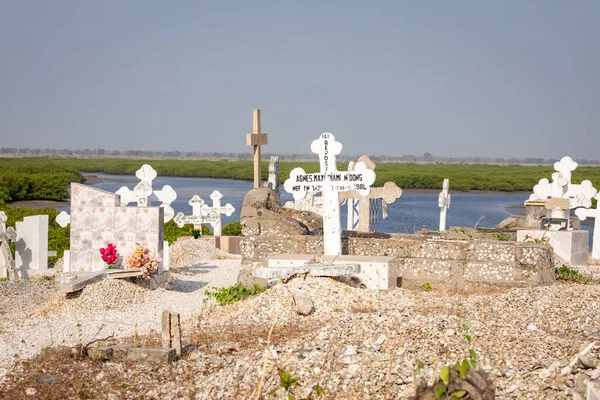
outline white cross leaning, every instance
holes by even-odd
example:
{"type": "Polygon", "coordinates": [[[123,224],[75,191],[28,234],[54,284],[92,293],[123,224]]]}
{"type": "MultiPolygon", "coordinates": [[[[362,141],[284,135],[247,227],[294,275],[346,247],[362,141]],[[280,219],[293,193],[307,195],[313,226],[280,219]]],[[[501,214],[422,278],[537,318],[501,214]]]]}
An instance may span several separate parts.
{"type": "Polygon", "coordinates": [[[451,196],[449,193],[449,179],[444,179],[442,192],[439,193],[438,202],[440,209],[440,216],[439,231],[446,231],[446,218],[447,210],[450,206],[451,200],[451,196]]]}
{"type": "Polygon", "coordinates": [[[141,181],[134,187],[133,191],[124,185],[114,193],[120,196],[120,205],[125,206],[130,203],[136,202],[138,206],[150,206],[153,201],[161,201],[160,207],[164,207],[164,221],[165,223],[171,220],[175,214],[173,208],[169,205],[176,200],[177,194],[170,185],[164,185],[162,190],[154,190],[152,186],[152,182],[157,176],[156,172],[149,164],[144,164],[140,169],[136,171],[136,177],[141,181]]]}
{"type": "Polygon", "coordinates": [[[596,194],[595,198],[597,201],[596,208],[592,209],[587,208],[577,208],[575,211],[576,216],[582,221],[586,220],[588,218],[594,218],[593,242],[592,249],[592,258],[600,261],[600,210],[598,207],[598,202],[600,202],[600,194],[596,194]]]}
{"type": "Polygon", "coordinates": [[[296,168],[291,171],[290,176],[284,183],[284,189],[293,195],[294,199],[303,199],[308,192],[322,192],[324,206],[323,231],[324,251],[325,255],[341,255],[341,233],[339,192],[355,190],[362,196],[369,195],[370,187],[375,182],[375,172],[367,167],[363,161],[355,164],[354,171],[338,171],[336,165],[336,156],[342,151],[342,144],[336,141],[334,135],[330,133],[324,133],[311,143],[311,151],[319,155],[320,163],[320,173],[307,174],[302,168],[296,168]]]}
{"type": "Polygon", "coordinates": [[[183,212],[179,212],[174,218],[174,222],[181,228],[186,224],[193,224],[194,229],[201,229],[202,223],[208,223],[214,227],[220,220],[220,215],[216,213],[211,213],[207,215],[203,215],[201,209],[204,204],[204,200],[198,195],[194,195],[188,203],[192,208],[192,215],[185,216],[183,212]]]}
{"type": "Polygon", "coordinates": [[[204,203],[201,207],[201,215],[206,216],[214,214],[218,215],[218,222],[213,225],[213,236],[221,236],[222,232],[221,219],[221,213],[229,217],[235,212],[235,208],[229,203],[224,206],[221,205],[221,200],[223,197],[222,193],[216,190],[209,196],[213,202],[213,206],[211,207],[204,203]]]}

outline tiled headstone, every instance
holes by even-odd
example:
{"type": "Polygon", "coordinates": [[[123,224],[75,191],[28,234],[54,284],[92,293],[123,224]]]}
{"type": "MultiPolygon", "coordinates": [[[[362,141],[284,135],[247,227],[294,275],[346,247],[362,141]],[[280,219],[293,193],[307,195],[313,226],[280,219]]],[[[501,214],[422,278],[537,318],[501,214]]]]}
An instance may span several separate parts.
{"type": "Polygon", "coordinates": [[[439,193],[438,201],[438,205],[440,208],[440,216],[439,231],[446,231],[446,218],[447,210],[450,206],[451,200],[451,196],[449,193],[449,179],[444,179],[443,184],[442,192],[439,193]]]}
{"type": "Polygon", "coordinates": [[[48,215],[37,215],[33,216],[24,217],[23,221],[16,222],[16,230],[17,234],[15,250],[15,264],[17,269],[44,270],[48,268],[48,215]]]}
{"type": "Polygon", "coordinates": [[[144,164],[136,173],[136,177],[141,180],[131,191],[127,186],[123,186],[115,193],[120,196],[120,205],[124,206],[130,203],[135,202],[139,206],[151,206],[154,201],[161,202],[160,207],[164,208],[164,221],[167,222],[171,220],[175,214],[173,209],[170,204],[176,200],[177,194],[170,185],[164,185],[161,190],[153,190],[152,182],[157,176],[156,172],[149,164],[144,164]]]}
{"type": "Polygon", "coordinates": [[[367,167],[364,162],[358,162],[355,166],[354,171],[338,171],[336,165],[336,156],[342,151],[342,144],[336,141],[334,135],[330,133],[325,133],[311,143],[311,151],[319,155],[320,163],[320,172],[307,174],[302,168],[296,168],[291,171],[289,179],[285,181],[284,186],[285,190],[293,195],[294,199],[303,199],[308,192],[323,192],[324,213],[323,222],[324,250],[326,255],[341,255],[341,233],[340,214],[339,193],[354,190],[361,196],[365,196],[369,194],[371,186],[375,180],[375,172],[367,167]]]}
{"type": "Polygon", "coordinates": [[[592,254],[592,258],[600,261],[600,210],[598,207],[598,202],[600,202],[600,194],[598,194],[594,197],[597,201],[595,209],[577,208],[575,211],[576,216],[583,221],[588,218],[594,218],[593,243],[592,254]]]}
{"type": "MultiPolygon", "coordinates": [[[[111,243],[117,247],[119,258],[117,262],[117,268],[124,267],[124,260],[136,247],[138,243],[147,246],[153,255],[158,255],[162,257],[164,229],[163,212],[163,207],[134,207],[120,206],[121,201],[118,195],[77,183],[71,183],[71,189],[70,272],[84,271],[88,272],[105,270],[105,265],[98,250],[111,243]]],[[[157,272],[162,272],[162,261],[157,272]]]]}

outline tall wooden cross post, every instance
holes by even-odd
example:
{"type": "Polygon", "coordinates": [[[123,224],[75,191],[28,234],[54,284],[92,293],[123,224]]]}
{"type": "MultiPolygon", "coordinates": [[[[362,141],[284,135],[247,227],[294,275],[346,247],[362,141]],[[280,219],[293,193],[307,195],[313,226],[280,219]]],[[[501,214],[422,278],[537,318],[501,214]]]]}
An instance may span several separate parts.
{"type": "Polygon", "coordinates": [[[261,132],[261,113],[260,109],[254,109],[253,114],[253,133],[248,133],[246,136],[247,146],[254,146],[254,188],[261,187],[261,145],[268,145],[268,135],[261,132]]]}

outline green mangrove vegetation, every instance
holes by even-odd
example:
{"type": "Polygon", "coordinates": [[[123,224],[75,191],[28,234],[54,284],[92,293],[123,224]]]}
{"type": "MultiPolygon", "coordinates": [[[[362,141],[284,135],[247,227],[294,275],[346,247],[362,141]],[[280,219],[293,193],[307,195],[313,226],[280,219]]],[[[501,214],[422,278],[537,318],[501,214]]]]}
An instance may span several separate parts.
{"type": "MultiPolygon", "coordinates": [[[[133,175],[138,168],[145,163],[151,164],[161,176],[224,178],[246,180],[253,180],[252,161],[170,160],[154,159],[90,158],[0,158],[0,195],[5,201],[35,199],[58,199],[66,196],[66,183],[84,181],[81,172],[133,175]]],[[[444,178],[449,178],[451,190],[485,190],[510,192],[515,191],[531,191],[534,185],[542,178],[550,178],[554,171],[552,166],[536,166],[481,164],[427,164],[405,163],[378,163],[376,170],[377,175],[376,186],[391,180],[404,189],[440,189],[444,178]]],[[[589,179],[596,187],[600,187],[600,167],[581,166],[573,172],[573,182],[589,179]]],[[[284,182],[292,169],[298,167],[304,168],[306,172],[316,172],[320,169],[318,162],[289,162],[281,161],[280,166],[280,179],[284,182]]],[[[268,177],[268,161],[261,164],[263,180],[268,177]]],[[[338,162],[338,170],[346,170],[348,165],[338,162]]]]}

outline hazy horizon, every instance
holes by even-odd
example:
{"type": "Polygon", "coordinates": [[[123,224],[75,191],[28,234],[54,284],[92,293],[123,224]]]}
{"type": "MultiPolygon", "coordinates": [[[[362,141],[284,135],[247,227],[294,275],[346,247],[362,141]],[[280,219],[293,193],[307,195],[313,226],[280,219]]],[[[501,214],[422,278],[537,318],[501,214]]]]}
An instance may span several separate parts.
{"type": "Polygon", "coordinates": [[[244,135],[252,129],[252,108],[261,108],[263,131],[269,133],[268,153],[310,153],[310,143],[322,133],[331,132],[344,145],[343,154],[420,155],[427,152],[440,157],[483,157],[559,159],[565,155],[580,159],[598,160],[600,116],[596,109],[600,99],[600,55],[598,51],[600,2],[590,1],[416,2],[394,1],[364,2],[230,2],[181,1],[170,3],[155,1],[100,2],[0,0],[0,147],[217,152],[248,153],[244,135]]]}

